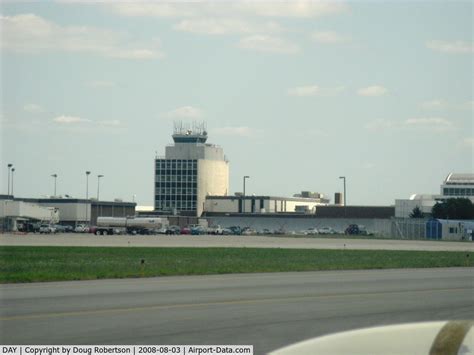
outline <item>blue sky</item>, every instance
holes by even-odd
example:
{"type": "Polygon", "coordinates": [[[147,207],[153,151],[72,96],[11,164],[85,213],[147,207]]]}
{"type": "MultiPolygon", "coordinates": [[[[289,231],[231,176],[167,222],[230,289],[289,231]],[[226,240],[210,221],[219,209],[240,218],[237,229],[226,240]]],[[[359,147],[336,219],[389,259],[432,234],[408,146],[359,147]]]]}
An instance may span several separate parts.
{"type": "Polygon", "coordinates": [[[136,4],[116,3],[3,3],[1,9],[1,179],[2,193],[7,191],[7,162],[15,165],[14,194],[20,196],[41,196],[53,193],[53,174],[58,174],[58,194],[85,197],[86,170],[90,171],[90,195],[96,196],[97,174],[106,175],[101,181],[101,198],[135,200],[142,205],[153,205],[153,166],[155,153],[164,154],[164,147],[171,142],[173,121],[206,121],[209,133],[209,142],[222,145],[229,161],[231,192],[242,191],[242,176],[251,175],[246,185],[248,193],[290,196],[303,190],[318,191],[333,199],[334,192],[342,190],[341,174],[347,176],[348,204],[367,205],[390,205],[397,198],[406,198],[413,193],[438,193],[441,182],[449,172],[473,172],[473,39],[472,2],[295,2],[232,2],[190,3],[152,2],[136,4]]]}

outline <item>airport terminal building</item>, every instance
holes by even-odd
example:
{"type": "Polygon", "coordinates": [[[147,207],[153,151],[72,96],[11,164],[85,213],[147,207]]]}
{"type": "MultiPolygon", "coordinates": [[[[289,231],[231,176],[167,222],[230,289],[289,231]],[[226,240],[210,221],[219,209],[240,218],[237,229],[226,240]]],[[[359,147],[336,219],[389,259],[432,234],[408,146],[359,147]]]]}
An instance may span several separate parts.
{"type": "Polygon", "coordinates": [[[296,212],[297,213],[314,213],[316,206],[327,205],[328,200],[319,198],[289,197],[265,196],[259,196],[251,195],[245,196],[239,194],[232,196],[206,196],[204,207],[205,213],[251,213],[255,214],[296,212]]]}
{"type": "Polygon", "coordinates": [[[27,198],[15,197],[11,195],[0,195],[0,231],[16,231],[19,224],[30,222],[40,222],[48,224],[57,224],[75,226],[79,224],[90,225],[96,225],[98,217],[127,217],[136,215],[135,208],[136,204],[134,202],[114,201],[99,201],[92,199],[83,199],[52,197],[53,198],[27,198]]]}
{"type": "Polygon", "coordinates": [[[416,206],[426,215],[430,215],[432,207],[438,202],[444,201],[450,198],[469,198],[474,204],[474,174],[462,173],[450,173],[443,182],[440,187],[440,194],[414,194],[408,199],[395,199],[395,217],[400,218],[407,218],[416,206]]]}

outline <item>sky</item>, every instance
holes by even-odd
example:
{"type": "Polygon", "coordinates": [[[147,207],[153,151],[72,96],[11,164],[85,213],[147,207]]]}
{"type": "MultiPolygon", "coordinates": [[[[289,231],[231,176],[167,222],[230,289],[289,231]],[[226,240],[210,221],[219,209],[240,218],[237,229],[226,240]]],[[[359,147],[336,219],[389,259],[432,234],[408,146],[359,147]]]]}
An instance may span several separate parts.
{"type": "Polygon", "coordinates": [[[206,122],[210,142],[222,146],[230,165],[230,193],[242,191],[242,176],[249,175],[245,188],[248,194],[290,196],[303,190],[323,193],[334,202],[334,193],[344,190],[340,176],[346,176],[348,205],[393,205],[395,199],[404,199],[415,193],[439,193],[441,183],[450,172],[472,173],[474,143],[473,120],[473,5],[471,1],[227,2],[150,2],[141,3],[61,1],[25,3],[1,2],[0,193],[7,193],[8,162],[14,165],[14,196],[37,197],[54,194],[53,174],[57,174],[57,194],[85,198],[88,183],[89,197],[95,197],[100,174],[100,199],[134,201],[141,205],[153,205],[154,155],[164,155],[165,146],[172,143],[173,121],[206,122]],[[88,181],[85,171],[91,171],[88,181]]]}

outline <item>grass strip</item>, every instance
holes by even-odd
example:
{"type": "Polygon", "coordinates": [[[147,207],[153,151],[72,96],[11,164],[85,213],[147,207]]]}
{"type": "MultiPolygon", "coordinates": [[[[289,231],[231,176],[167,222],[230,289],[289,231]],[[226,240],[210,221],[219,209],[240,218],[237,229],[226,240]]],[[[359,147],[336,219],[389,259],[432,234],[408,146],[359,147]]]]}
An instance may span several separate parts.
{"type": "Polygon", "coordinates": [[[34,282],[42,281],[82,280],[113,278],[128,278],[162,276],[270,272],[366,269],[456,267],[474,267],[474,257],[467,252],[366,250],[334,250],[288,249],[236,248],[181,248],[65,247],[1,246],[0,251],[0,283],[34,282]]]}

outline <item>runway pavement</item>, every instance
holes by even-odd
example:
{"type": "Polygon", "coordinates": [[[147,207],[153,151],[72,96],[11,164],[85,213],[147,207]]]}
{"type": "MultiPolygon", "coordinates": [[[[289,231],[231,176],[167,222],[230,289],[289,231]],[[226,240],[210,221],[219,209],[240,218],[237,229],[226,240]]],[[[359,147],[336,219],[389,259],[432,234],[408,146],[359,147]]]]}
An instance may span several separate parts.
{"type": "Polygon", "coordinates": [[[147,236],[116,235],[98,236],[91,234],[63,234],[51,235],[29,234],[1,234],[0,239],[0,245],[73,246],[81,246],[152,247],[236,247],[259,248],[287,248],[310,249],[345,249],[415,250],[438,251],[474,251],[474,242],[451,242],[441,241],[380,239],[330,238],[304,238],[257,236],[222,236],[200,235],[192,236],[188,235],[172,236],[159,235],[147,236]]]}
{"type": "Polygon", "coordinates": [[[450,269],[426,269],[316,272],[169,277],[144,279],[131,279],[0,285],[0,343],[5,344],[254,344],[256,354],[262,354],[285,345],[316,336],[361,327],[419,321],[474,318],[474,273],[472,268],[454,268],[450,269]]]}

